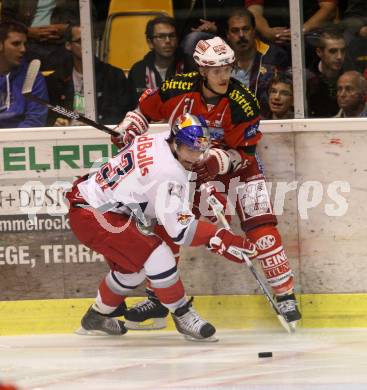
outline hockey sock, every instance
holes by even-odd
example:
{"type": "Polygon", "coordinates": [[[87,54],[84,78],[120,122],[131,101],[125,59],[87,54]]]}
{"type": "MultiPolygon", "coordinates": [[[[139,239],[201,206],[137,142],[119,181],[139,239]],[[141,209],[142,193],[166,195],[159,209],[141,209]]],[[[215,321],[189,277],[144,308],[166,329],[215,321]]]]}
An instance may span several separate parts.
{"type": "Polygon", "coordinates": [[[113,292],[106,282],[106,277],[100,284],[95,304],[93,306],[94,309],[102,314],[109,314],[113,312],[120,304],[124,302],[125,296],[113,292]]]}
{"type": "Polygon", "coordinates": [[[184,288],[184,287],[180,278],[177,282],[168,287],[164,288],[155,288],[154,291],[160,302],[172,312],[174,312],[177,308],[182,306],[186,302],[186,298],[184,288]]]}
{"type": "Polygon", "coordinates": [[[294,284],[292,271],[289,262],[282,244],[280,235],[277,229],[274,225],[263,225],[248,232],[247,236],[254,244],[255,242],[259,254],[257,258],[260,262],[266,278],[269,284],[277,296],[289,294],[293,292],[294,284]]]}

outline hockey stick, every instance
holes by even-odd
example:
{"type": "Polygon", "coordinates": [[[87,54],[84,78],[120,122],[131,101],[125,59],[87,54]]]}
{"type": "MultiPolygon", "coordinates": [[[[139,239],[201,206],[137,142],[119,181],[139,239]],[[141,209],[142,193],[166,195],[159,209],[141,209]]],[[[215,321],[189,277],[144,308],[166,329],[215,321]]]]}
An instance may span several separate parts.
{"type": "MultiPolygon", "coordinates": [[[[278,319],[282,326],[286,329],[289,334],[294,333],[295,329],[291,327],[279,309],[277,303],[274,299],[268,288],[262,280],[252,262],[243,250],[242,250],[237,247],[231,246],[228,248],[228,252],[237,258],[242,259],[254,277],[258,285],[276,314],[278,319]]],[[[231,231],[230,225],[225,217],[224,212],[224,207],[213,194],[208,197],[208,203],[212,208],[214,213],[218,220],[220,220],[223,225],[225,229],[231,231]]]]}
{"type": "Polygon", "coordinates": [[[40,61],[36,59],[31,61],[28,67],[27,72],[23,86],[22,91],[23,96],[28,99],[35,102],[48,107],[48,109],[52,111],[60,114],[70,119],[80,120],[79,121],[85,124],[93,127],[113,136],[119,136],[120,134],[106,126],[102,124],[96,122],[80,114],[79,113],[58,105],[54,106],[45,100],[33,95],[32,96],[32,91],[34,83],[40,68],[40,61]]]}

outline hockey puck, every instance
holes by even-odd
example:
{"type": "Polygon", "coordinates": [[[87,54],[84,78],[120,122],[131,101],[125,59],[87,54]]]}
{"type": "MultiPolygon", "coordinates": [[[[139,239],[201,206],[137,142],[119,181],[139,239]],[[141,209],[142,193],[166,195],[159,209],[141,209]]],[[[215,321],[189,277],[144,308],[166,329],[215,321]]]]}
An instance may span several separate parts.
{"type": "Polygon", "coordinates": [[[258,355],[259,358],[268,358],[273,356],[272,353],[273,352],[259,352],[258,355]]]}

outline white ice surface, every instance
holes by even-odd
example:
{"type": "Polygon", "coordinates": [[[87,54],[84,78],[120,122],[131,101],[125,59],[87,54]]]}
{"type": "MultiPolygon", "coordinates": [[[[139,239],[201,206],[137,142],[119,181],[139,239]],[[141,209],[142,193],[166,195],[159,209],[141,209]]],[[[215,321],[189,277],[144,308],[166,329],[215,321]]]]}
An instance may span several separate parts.
{"type": "Polygon", "coordinates": [[[294,336],[283,332],[239,331],[218,331],[219,343],[196,343],[185,341],[177,332],[131,331],[122,337],[82,336],[75,335],[7,336],[0,337],[0,380],[18,385],[21,390],[66,389],[110,390],[115,389],[131,390],[166,389],[197,389],[290,390],[367,390],[367,330],[298,330],[294,336]],[[273,352],[273,358],[258,358],[258,352],[273,352]]]}

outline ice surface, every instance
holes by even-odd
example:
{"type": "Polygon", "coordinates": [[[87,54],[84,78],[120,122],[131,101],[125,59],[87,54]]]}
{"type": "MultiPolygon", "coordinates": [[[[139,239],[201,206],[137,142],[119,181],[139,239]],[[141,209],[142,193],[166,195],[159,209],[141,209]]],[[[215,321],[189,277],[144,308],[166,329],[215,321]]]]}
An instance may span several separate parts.
{"type": "Polygon", "coordinates": [[[289,335],[282,331],[273,332],[249,331],[218,331],[219,343],[188,342],[176,332],[134,331],[119,337],[64,335],[18,336],[0,336],[0,379],[18,385],[21,390],[66,389],[110,390],[115,389],[133,390],[164,389],[196,389],[291,390],[367,390],[367,329],[325,330],[298,330],[295,335],[289,335]],[[258,358],[258,352],[273,352],[273,358],[258,358]]]}

